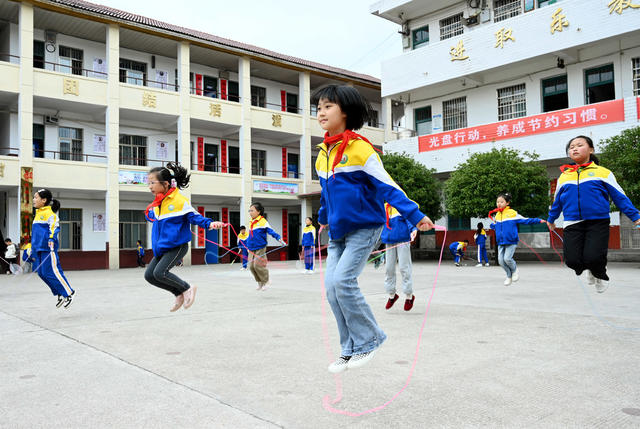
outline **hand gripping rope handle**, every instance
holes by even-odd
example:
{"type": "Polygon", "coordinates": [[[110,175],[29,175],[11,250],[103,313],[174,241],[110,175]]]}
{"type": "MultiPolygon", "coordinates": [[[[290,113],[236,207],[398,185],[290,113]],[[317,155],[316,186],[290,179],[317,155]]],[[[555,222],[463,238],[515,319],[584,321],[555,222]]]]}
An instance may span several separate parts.
{"type": "MultiPolygon", "coordinates": [[[[446,228],[438,225],[434,225],[434,229],[444,231],[443,243],[441,247],[440,255],[435,276],[420,330],[416,346],[413,362],[406,380],[402,388],[387,401],[381,405],[359,412],[351,412],[334,408],[333,405],[342,400],[342,384],[341,379],[338,374],[334,375],[336,386],[336,393],[333,399],[328,395],[324,396],[323,401],[323,407],[328,411],[332,413],[345,415],[353,417],[357,417],[376,412],[385,408],[397,399],[402,392],[407,388],[412,378],[417,363],[422,337],[431,303],[434,295],[442,260],[443,253],[446,241],[446,236],[447,232],[446,228]]],[[[326,292],[324,280],[324,273],[322,265],[322,258],[320,254],[319,264],[321,275],[321,286],[322,298],[321,302],[323,338],[328,361],[332,362],[332,353],[328,334],[326,310],[326,292]]],[[[318,234],[319,236],[324,227],[321,227],[318,234]]]]}

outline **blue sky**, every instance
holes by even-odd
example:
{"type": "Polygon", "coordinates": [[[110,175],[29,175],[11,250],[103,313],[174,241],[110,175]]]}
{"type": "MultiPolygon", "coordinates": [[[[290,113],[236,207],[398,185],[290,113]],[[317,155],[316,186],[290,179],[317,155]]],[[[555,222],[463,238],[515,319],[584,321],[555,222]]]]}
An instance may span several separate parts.
{"type": "Polygon", "coordinates": [[[369,13],[369,6],[376,0],[331,0],[317,1],[295,0],[239,0],[234,1],[206,0],[184,0],[180,3],[173,0],[93,0],[93,2],[182,26],[270,49],[281,53],[380,77],[380,61],[402,53],[399,26],[369,13]],[[176,10],[175,4],[187,5],[176,10]]]}

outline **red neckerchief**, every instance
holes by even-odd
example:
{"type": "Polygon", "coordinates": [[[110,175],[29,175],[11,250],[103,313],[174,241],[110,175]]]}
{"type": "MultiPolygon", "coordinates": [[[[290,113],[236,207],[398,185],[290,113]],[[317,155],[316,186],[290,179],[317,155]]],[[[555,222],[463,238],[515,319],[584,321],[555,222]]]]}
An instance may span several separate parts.
{"type": "Polygon", "coordinates": [[[177,188],[170,188],[165,194],[161,193],[156,194],[155,197],[154,201],[148,205],[145,211],[145,216],[148,220],[149,218],[149,212],[152,208],[160,206],[164,198],[168,196],[177,190],[177,188]]]}
{"type": "Polygon", "coordinates": [[[386,227],[387,229],[391,229],[389,223],[391,213],[392,209],[392,205],[391,207],[388,203],[386,206],[386,227]]]}
{"type": "Polygon", "coordinates": [[[499,209],[501,208],[496,208],[492,210],[488,213],[488,217],[495,220],[495,217],[490,216],[494,213],[501,213],[508,208],[510,207],[508,206],[503,207],[505,208],[499,209]]]}
{"type": "Polygon", "coordinates": [[[263,215],[259,215],[259,216],[255,218],[255,219],[251,221],[250,228],[250,236],[253,237],[253,229],[255,224],[261,220],[262,216],[263,215]]]}
{"type": "Polygon", "coordinates": [[[574,172],[576,171],[580,168],[585,168],[589,166],[593,163],[593,161],[589,161],[589,162],[582,164],[566,164],[559,167],[560,171],[564,172],[562,173],[569,172],[574,172]]]}
{"type": "Polygon", "coordinates": [[[375,149],[373,150],[377,150],[369,140],[362,136],[348,129],[346,129],[343,133],[337,134],[333,136],[329,136],[327,131],[325,135],[323,142],[328,148],[332,145],[341,141],[334,159],[331,171],[334,172],[335,168],[341,161],[345,150],[350,140],[362,139],[371,145],[375,149]]]}

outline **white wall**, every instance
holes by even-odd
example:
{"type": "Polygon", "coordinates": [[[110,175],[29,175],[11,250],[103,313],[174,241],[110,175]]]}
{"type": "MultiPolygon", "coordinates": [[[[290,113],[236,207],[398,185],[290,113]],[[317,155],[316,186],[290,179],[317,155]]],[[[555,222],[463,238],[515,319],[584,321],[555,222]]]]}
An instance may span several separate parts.
{"type": "Polygon", "coordinates": [[[106,208],[104,200],[96,200],[72,199],[62,198],[60,201],[62,208],[69,208],[82,209],[82,251],[104,251],[107,238],[106,232],[93,232],[93,213],[100,213],[106,216],[106,208]]]}
{"type": "MultiPolygon", "coordinates": [[[[108,148],[105,143],[105,153],[98,152],[94,150],[94,135],[105,135],[105,128],[104,124],[86,121],[70,119],[61,119],[57,125],[48,124],[44,124],[45,139],[44,146],[45,151],[52,151],[44,154],[46,159],[60,159],[60,154],[50,152],[60,152],[59,135],[59,128],[65,127],[82,129],[83,139],[83,149],[82,153],[86,155],[96,155],[88,157],[88,162],[99,163],[106,163],[107,159],[103,157],[108,155],[108,148]]],[[[33,122],[39,124],[43,124],[43,115],[34,114],[33,122]]],[[[85,161],[84,156],[82,161],[85,161]]]]}
{"type": "Polygon", "coordinates": [[[277,110],[281,110],[281,90],[285,90],[287,93],[298,94],[298,108],[302,108],[302,101],[299,96],[299,90],[298,86],[290,85],[251,76],[251,85],[266,88],[266,108],[277,110]]]}
{"type": "MultiPolygon", "coordinates": [[[[251,148],[257,150],[266,150],[266,164],[267,176],[272,177],[277,177],[282,178],[282,147],[261,143],[252,143],[251,148]]],[[[287,153],[294,153],[299,155],[300,152],[299,147],[287,147],[287,153]]],[[[299,165],[299,172],[304,173],[301,169],[302,165],[299,165]]]]}
{"type": "MultiPolygon", "coordinates": [[[[45,70],[54,70],[54,64],[59,64],[59,47],[64,46],[76,49],[81,49],[83,52],[83,69],[93,70],[93,63],[95,58],[99,58],[106,62],[106,45],[101,43],[96,42],[71,36],[59,32],[56,36],[56,48],[54,52],[48,52],[45,48],[45,61],[50,64],[45,64],[45,70]]],[[[34,40],[41,41],[45,41],[44,29],[34,28],[34,40]]],[[[89,74],[87,75],[91,77],[106,78],[106,76],[89,74]]],[[[55,71],[60,71],[59,67],[55,65],[55,71]]]]}

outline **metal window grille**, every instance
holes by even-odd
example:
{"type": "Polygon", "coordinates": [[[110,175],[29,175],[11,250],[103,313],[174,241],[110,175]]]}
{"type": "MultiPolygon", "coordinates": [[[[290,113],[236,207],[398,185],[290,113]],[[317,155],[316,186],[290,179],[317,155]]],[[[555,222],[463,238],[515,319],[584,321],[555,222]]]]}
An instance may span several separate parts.
{"type": "Polygon", "coordinates": [[[65,250],[81,250],[82,246],[82,209],[61,208],[59,217],[60,221],[59,248],[65,250]]]}
{"type": "Polygon", "coordinates": [[[462,13],[440,20],[440,39],[443,40],[462,34],[463,34],[463,26],[461,21],[462,13]]]}
{"type": "Polygon", "coordinates": [[[494,0],[494,22],[499,22],[518,15],[522,12],[522,0],[494,0]]]}
{"type": "Polygon", "coordinates": [[[451,100],[443,101],[443,130],[447,131],[455,129],[463,128],[467,126],[467,116],[466,97],[461,97],[451,100]]]}
{"type": "Polygon", "coordinates": [[[640,96],[640,57],[636,58],[632,58],[632,62],[633,90],[634,96],[640,96]]]}
{"type": "Polygon", "coordinates": [[[521,84],[497,90],[498,102],[498,119],[499,121],[526,116],[526,91],[525,84],[521,84]]]}
{"type": "Polygon", "coordinates": [[[64,73],[68,73],[76,75],[82,75],[83,57],[83,51],[79,49],[72,48],[64,46],[59,46],[59,62],[61,66],[60,71],[64,73]]]}
{"type": "Polygon", "coordinates": [[[147,162],[147,136],[125,135],[120,135],[119,148],[119,163],[122,165],[131,165],[146,166],[147,162]]]}
{"type": "Polygon", "coordinates": [[[59,143],[60,159],[78,161],[82,161],[83,147],[83,130],[81,129],[64,127],[59,127],[59,143]]]}
{"type": "Polygon", "coordinates": [[[147,233],[147,227],[143,210],[119,210],[119,243],[120,249],[132,249],[137,247],[136,241],[141,240],[143,246],[145,246],[147,233]]]}
{"type": "Polygon", "coordinates": [[[147,64],[131,60],[121,58],[119,64],[120,69],[119,74],[119,82],[126,83],[135,85],[146,86],[147,72],[147,64]]]}

